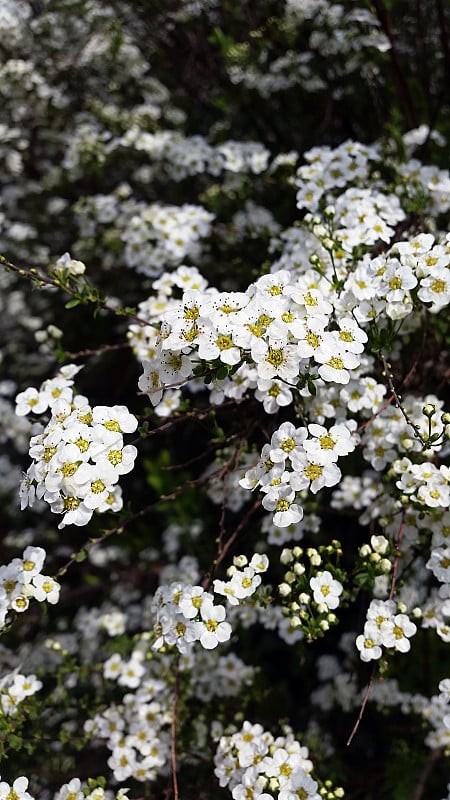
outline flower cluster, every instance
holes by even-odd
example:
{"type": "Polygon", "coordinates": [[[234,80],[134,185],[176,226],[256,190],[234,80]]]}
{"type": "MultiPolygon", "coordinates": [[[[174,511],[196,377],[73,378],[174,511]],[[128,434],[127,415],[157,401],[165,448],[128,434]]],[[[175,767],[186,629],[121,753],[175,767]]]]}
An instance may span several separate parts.
{"type": "Polygon", "coordinates": [[[314,495],[323,487],[332,487],[340,481],[341,472],[336,463],[339,457],[351,453],[360,441],[355,431],[356,423],[351,420],[343,424],[334,425],[329,429],[312,422],[308,427],[297,428],[291,423],[285,422],[275,431],[269,444],[264,445],[257,466],[247,471],[239,485],[251,490],[259,486],[264,494],[262,504],[265,509],[274,512],[273,521],[276,526],[283,527],[298,523],[303,518],[303,508],[296,502],[297,492],[304,493],[308,488],[314,495]]]}
{"type": "Polygon", "coordinates": [[[26,675],[16,672],[4,676],[1,680],[0,687],[0,702],[3,714],[6,716],[13,716],[17,711],[19,704],[23,702],[27,697],[31,697],[42,688],[42,683],[34,674],[26,675]]]}
{"type": "Polygon", "coordinates": [[[230,605],[238,605],[247,598],[251,597],[261,583],[261,574],[267,571],[269,562],[267,555],[255,553],[249,563],[246,556],[243,555],[234,557],[233,564],[227,571],[229,581],[214,579],[213,584],[215,593],[224,595],[230,605]]]}
{"type": "Polygon", "coordinates": [[[450,745],[449,683],[446,654],[450,640],[450,416],[443,403],[449,374],[450,204],[448,77],[448,11],[443,3],[358,3],[353,0],[298,0],[222,3],[218,0],[130,3],[125,0],[2,1],[0,11],[0,405],[1,483],[0,650],[0,800],[124,800],[130,796],[208,797],[223,794],[238,800],[340,800],[344,782],[350,796],[439,797],[447,792],[450,745]],[[78,358],[86,361],[84,397],[75,388],[78,358]],[[343,748],[344,713],[355,718],[349,749],[343,748]],[[82,780],[93,762],[104,776],[82,780]],[[382,720],[372,728],[364,714],[382,720]],[[64,576],[64,602],[57,603],[64,576]]]}
{"type": "Polygon", "coordinates": [[[31,438],[29,452],[33,460],[20,487],[22,509],[33,505],[36,499],[42,499],[49,504],[51,511],[63,515],[59,528],[72,524],[83,526],[89,522],[94,512],[117,511],[122,507],[121,489],[117,484],[121,475],[126,474],[132,470],[137,452],[135,445],[124,445],[123,434],[135,431],[137,427],[137,420],[125,406],[90,406],[86,397],[74,393],[72,376],[80,369],[72,365],[63,368],[57,376],[44,382],[39,390],[31,388],[20,393],[16,398],[18,414],[41,414],[50,408],[51,416],[43,431],[31,438]]]}
{"type": "MultiPolygon", "coordinates": [[[[116,792],[105,790],[102,785],[97,785],[99,782],[93,779],[89,779],[86,787],[79,778],[73,778],[67,783],[63,784],[59,790],[53,795],[53,800],[128,800],[128,788],[121,788],[116,792]],[[95,788],[91,788],[94,783],[95,788]]],[[[26,777],[22,776],[15,779],[12,784],[2,780],[0,782],[0,798],[3,800],[34,800],[34,798],[28,791],[29,780],[26,777]]]]}
{"type": "Polygon", "coordinates": [[[320,800],[317,783],[311,776],[313,765],[309,757],[308,748],[300,744],[291,733],[275,738],[259,724],[244,721],[241,729],[231,734],[222,735],[219,740],[215,756],[215,773],[221,786],[227,786],[235,800],[242,800],[246,797],[251,796],[260,800],[288,800],[295,796],[310,800],[320,800]]]}
{"type": "Polygon", "coordinates": [[[131,691],[124,696],[121,704],[114,704],[96,714],[85,723],[85,731],[90,738],[104,743],[111,752],[108,763],[117,781],[124,781],[131,777],[142,782],[155,779],[160,770],[166,765],[170,757],[170,724],[171,720],[169,687],[164,680],[148,677],[140,683],[136,691],[131,691]]]}
{"type": "Polygon", "coordinates": [[[289,617],[291,626],[302,630],[309,641],[324,635],[330,627],[339,621],[334,611],[342,604],[345,573],[332,562],[339,559],[343,552],[339,541],[333,540],[330,545],[305,549],[297,546],[292,549],[284,548],[280,557],[281,563],[288,568],[283,577],[283,581],[278,587],[285,615],[289,617]]]}
{"type": "Polygon", "coordinates": [[[405,607],[401,610],[393,600],[372,600],[369,606],[364,627],[364,632],[357,637],[356,644],[362,661],[368,661],[381,658],[382,654],[382,647],[404,653],[410,650],[411,645],[409,640],[417,631],[417,627],[405,612],[405,607]]]}
{"type": "Polygon", "coordinates": [[[45,551],[42,547],[28,546],[23,553],[22,558],[16,557],[9,563],[0,567],[0,630],[7,622],[8,612],[12,611],[18,613],[26,611],[29,606],[30,600],[34,599],[39,602],[46,601],[52,604],[57,604],[59,597],[60,587],[57,581],[41,572],[46,555],[45,551]]]}
{"type": "Polygon", "coordinates": [[[155,616],[155,633],[156,639],[153,646],[156,651],[165,645],[174,645],[182,653],[188,652],[192,644],[197,641],[206,649],[213,649],[220,643],[229,641],[232,631],[230,623],[226,621],[226,610],[224,606],[215,604],[213,595],[205,590],[200,586],[185,586],[178,581],[167,586],[160,586],[156,592],[153,601],[155,616]]]}

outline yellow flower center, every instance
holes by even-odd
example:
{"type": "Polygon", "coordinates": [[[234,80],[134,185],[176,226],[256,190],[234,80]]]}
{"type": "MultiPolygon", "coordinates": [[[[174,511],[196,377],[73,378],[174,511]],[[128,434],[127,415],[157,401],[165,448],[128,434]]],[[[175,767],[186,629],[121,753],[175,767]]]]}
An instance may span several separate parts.
{"type": "Polygon", "coordinates": [[[216,343],[220,351],[229,349],[233,346],[233,342],[231,336],[221,335],[220,334],[216,340],[216,343]]]}
{"type": "Polygon", "coordinates": [[[338,370],[342,370],[344,367],[344,363],[342,359],[338,357],[332,357],[327,363],[327,365],[334,369],[338,370]]]}
{"type": "Polygon", "coordinates": [[[99,494],[103,492],[105,490],[106,486],[102,480],[101,479],[97,479],[97,480],[91,483],[91,492],[94,494],[99,494]]]}
{"type": "Polygon", "coordinates": [[[323,472],[323,466],[316,464],[309,464],[304,471],[304,473],[308,479],[312,481],[320,478],[323,472]]]}
{"type": "Polygon", "coordinates": [[[55,454],[57,452],[57,448],[53,446],[51,447],[45,447],[44,450],[44,460],[47,464],[55,454]]]}
{"type": "Polygon", "coordinates": [[[107,457],[110,462],[113,466],[115,466],[121,463],[123,459],[123,454],[122,450],[110,450],[107,457]]]}
{"type": "Polygon", "coordinates": [[[116,432],[121,432],[121,429],[119,424],[117,420],[109,420],[103,423],[103,424],[105,428],[109,431],[116,432]]]}
{"type": "Polygon", "coordinates": [[[319,438],[320,445],[322,449],[326,449],[331,450],[333,449],[336,443],[330,435],[326,435],[319,438]]]}
{"type": "Polygon", "coordinates": [[[80,505],[81,501],[79,498],[75,497],[65,497],[64,500],[64,509],[67,511],[71,511],[76,509],[80,505]]]}
{"type": "Polygon", "coordinates": [[[266,360],[275,367],[280,366],[285,360],[284,355],[282,350],[278,349],[269,348],[268,354],[266,356],[266,360]]]}
{"type": "Polygon", "coordinates": [[[399,277],[394,277],[389,280],[389,286],[391,290],[395,290],[400,289],[402,285],[401,280],[399,277]]]}
{"type": "Polygon", "coordinates": [[[430,287],[432,291],[438,294],[441,293],[445,292],[447,288],[445,281],[441,279],[438,279],[434,280],[430,287]]]}
{"type": "Polygon", "coordinates": [[[319,347],[320,343],[321,340],[319,336],[318,336],[312,332],[308,332],[306,339],[307,343],[312,347],[315,348],[319,347]]]}

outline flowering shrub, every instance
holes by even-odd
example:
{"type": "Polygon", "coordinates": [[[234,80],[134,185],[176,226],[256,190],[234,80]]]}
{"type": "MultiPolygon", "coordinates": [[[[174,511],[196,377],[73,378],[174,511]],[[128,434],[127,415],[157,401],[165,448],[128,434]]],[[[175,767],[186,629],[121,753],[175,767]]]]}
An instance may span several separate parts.
{"type": "Polygon", "coordinates": [[[264,0],[258,4],[192,0],[132,4],[116,0],[8,0],[0,10],[0,187],[0,443],[1,546],[0,585],[0,800],[141,800],[149,797],[251,800],[331,800],[348,799],[448,800],[450,748],[450,412],[448,408],[450,271],[449,14],[443,3],[264,0]]]}

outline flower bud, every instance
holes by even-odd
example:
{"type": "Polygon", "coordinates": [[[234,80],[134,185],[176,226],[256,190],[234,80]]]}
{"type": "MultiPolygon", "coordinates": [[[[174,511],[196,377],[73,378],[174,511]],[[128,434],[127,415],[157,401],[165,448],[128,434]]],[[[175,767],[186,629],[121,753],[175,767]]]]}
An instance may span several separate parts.
{"type": "Polygon", "coordinates": [[[292,560],[292,552],[289,548],[284,548],[281,553],[280,558],[280,562],[285,565],[289,564],[292,560]]]}
{"type": "Polygon", "coordinates": [[[389,541],[385,536],[381,535],[373,535],[370,540],[370,544],[374,551],[382,555],[383,555],[387,552],[389,545],[389,541]]]}

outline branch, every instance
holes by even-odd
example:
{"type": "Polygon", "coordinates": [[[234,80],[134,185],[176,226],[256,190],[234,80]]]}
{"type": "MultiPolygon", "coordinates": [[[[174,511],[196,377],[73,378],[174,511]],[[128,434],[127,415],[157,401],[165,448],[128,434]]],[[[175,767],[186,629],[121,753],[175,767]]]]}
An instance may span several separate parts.
{"type": "Polygon", "coordinates": [[[389,52],[393,70],[394,78],[397,85],[398,95],[402,103],[403,109],[407,123],[411,127],[417,127],[418,122],[416,112],[412,102],[411,96],[401,63],[398,56],[390,14],[381,0],[374,0],[374,8],[382,29],[389,41],[391,46],[389,52]]]}
{"type": "Polygon", "coordinates": [[[76,300],[80,304],[94,303],[98,308],[120,317],[126,317],[140,324],[148,326],[152,324],[149,321],[138,316],[128,309],[121,307],[113,306],[108,304],[107,300],[99,296],[97,289],[88,282],[86,278],[83,278],[84,284],[81,288],[77,286],[76,281],[72,287],[69,281],[72,276],[64,274],[64,270],[58,273],[48,275],[36,268],[31,268],[19,267],[11,262],[2,255],[0,255],[0,265],[2,265],[9,271],[15,272],[21,277],[26,278],[33,283],[39,288],[50,287],[58,289],[62,291],[73,298],[74,306],[76,300]]]}
{"type": "Polygon", "coordinates": [[[175,665],[175,680],[173,697],[172,710],[171,733],[171,762],[172,774],[173,796],[173,800],[179,800],[179,795],[177,775],[177,757],[176,753],[177,735],[177,720],[178,698],[178,688],[179,684],[178,680],[179,674],[179,662],[177,658],[175,665]]]}
{"type": "Polygon", "coordinates": [[[347,741],[347,747],[350,745],[358,729],[362,719],[365,709],[367,703],[369,698],[372,686],[375,673],[375,665],[374,665],[364,696],[360,710],[356,721],[354,725],[350,735],[347,741]]]}
{"type": "Polygon", "coordinates": [[[436,762],[442,754],[441,749],[432,749],[419,776],[415,792],[413,796],[412,800],[422,800],[427,782],[436,762]]]}
{"type": "Polygon", "coordinates": [[[391,587],[389,597],[390,600],[394,597],[396,589],[396,581],[398,569],[399,561],[401,554],[400,549],[403,537],[405,525],[406,515],[406,509],[402,509],[402,514],[398,533],[397,538],[395,544],[395,549],[396,553],[393,565],[393,569],[391,583],[391,587]]]}

